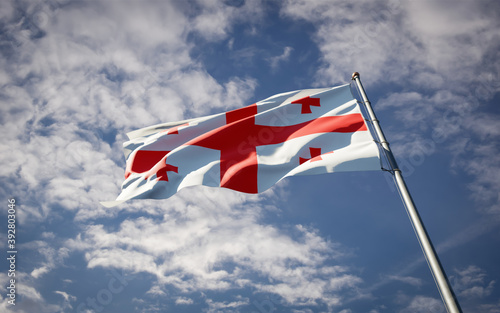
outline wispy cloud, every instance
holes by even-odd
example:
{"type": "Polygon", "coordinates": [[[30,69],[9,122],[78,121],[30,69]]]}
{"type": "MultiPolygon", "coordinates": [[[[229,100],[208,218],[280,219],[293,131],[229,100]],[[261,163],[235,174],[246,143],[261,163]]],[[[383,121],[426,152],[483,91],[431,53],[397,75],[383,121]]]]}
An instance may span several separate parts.
{"type": "Polygon", "coordinates": [[[64,301],[63,310],[67,308],[67,309],[72,310],[73,308],[73,307],[70,302],[74,302],[78,299],[76,297],[67,293],[63,291],[57,291],[59,290],[53,292],[63,297],[64,301]]]}
{"type": "Polygon", "coordinates": [[[279,65],[280,63],[288,61],[293,50],[293,48],[288,46],[286,47],[285,47],[282,54],[277,56],[274,56],[269,58],[269,62],[271,66],[271,68],[275,70],[279,65]]]}
{"type": "Polygon", "coordinates": [[[471,266],[461,270],[455,270],[454,276],[451,276],[451,280],[453,283],[455,289],[459,295],[465,298],[484,298],[490,295],[494,289],[495,281],[487,279],[487,275],[485,271],[478,267],[473,265],[469,265],[471,266]]]}
{"type": "Polygon", "coordinates": [[[445,309],[441,301],[441,300],[433,298],[422,296],[415,296],[407,307],[400,311],[402,313],[426,313],[430,312],[435,313],[444,313],[445,309]]]}
{"type": "Polygon", "coordinates": [[[209,307],[207,311],[208,312],[212,313],[219,312],[222,310],[225,312],[238,312],[239,307],[248,305],[249,301],[248,299],[244,299],[239,301],[229,302],[216,302],[210,299],[207,299],[207,303],[209,307]]]}
{"type": "Polygon", "coordinates": [[[388,279],[396,281],[398,281],[414,286],[418,287],[422,286],[422,280],[418,278],[409,276],[402,276],[390,275],[389,274],[388,279]]]}

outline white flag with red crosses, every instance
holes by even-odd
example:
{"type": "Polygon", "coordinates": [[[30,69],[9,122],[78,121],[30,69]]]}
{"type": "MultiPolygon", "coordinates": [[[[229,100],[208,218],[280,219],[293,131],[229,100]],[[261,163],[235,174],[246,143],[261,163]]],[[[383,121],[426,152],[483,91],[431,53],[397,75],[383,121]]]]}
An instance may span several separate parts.
{"type": "Polygon", "coordinates": [[[124,143],[126,162],[125,180],[121,192],[116,201],[103,202],[108,207],[129,199],[148,198],[159,199],[168,198],[184,187],[199,185],[227,188],[246,193],[258,193],[266,190],[285,177],[299,175],[318,174],[345,171],[364,171],[381,169],[378,147],[368,129],[357,102],[353,97],[348,84],[334,88],[310,89],[278,94],[249,106],[224,113],[173,123],[160,124],[128,133],[130,140],[124,143]]]}

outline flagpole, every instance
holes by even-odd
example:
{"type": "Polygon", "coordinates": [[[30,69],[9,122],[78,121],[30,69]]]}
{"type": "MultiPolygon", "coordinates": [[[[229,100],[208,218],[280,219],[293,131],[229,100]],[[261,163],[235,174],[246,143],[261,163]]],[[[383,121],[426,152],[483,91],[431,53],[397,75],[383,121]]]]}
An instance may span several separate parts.
{"type": "Polygon", "coordinates": [[[451,288],[445,273],[416,208],[393,154],[385,137],[361,83],[359,72],[354,72],[352,78],[356,83],[358,88],[381,145],[392,169],[391,173],[393,174],[397,187],[400,193],[412,225],[437,286],[448,313],[460,313],[462,312],[458,302],[451,288]]]}

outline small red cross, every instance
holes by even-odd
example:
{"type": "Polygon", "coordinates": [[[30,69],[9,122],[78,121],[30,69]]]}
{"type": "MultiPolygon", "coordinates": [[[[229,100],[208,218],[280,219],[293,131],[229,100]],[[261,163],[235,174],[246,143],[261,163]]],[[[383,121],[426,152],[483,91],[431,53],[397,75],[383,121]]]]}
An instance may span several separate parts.
{"type": "Polygon", "coordinates": [[[301,110],[301,114],[307,114],[312,113],[311,108],[311,106],[315,106],[320,107],[320,99],[318,98],[312,98],[308,96],[291,102],[292,103],[296,104],[294,103],[302,104],[301,110]]]}
{"type": "Polygon", "coordinates": [[[178,174],[178,167],[173,166],[166,163],[166,156],[171,151],[158,151],[142,150],[138,150],[131,160],[127,164],[127,168],[125,174],[125,178],[128,178],[132,172],[137,173],[141,173],[148,172],[144,179],[146,179],[150,177],[155,174],[157,175],[157,179],[163,181],[168,181],[167,171],[172,171],[178,174]]]}
{"type": "MultiPolygon", "coordinates": [[[[311,156],[311,158],[310,159],[299,157],[299,163],[302,164],[308,161],[309,160],[311,160],[311,162],[322,160],[321,155],[322,155],[321,150],[321,148],[315,148],[311,147],[309,148],[311,156]]],[[[334,152],[332,151],[328,152],[323,154],[329,154],[334,152]]]]}
{"type": "Polygon", "coordinates": [[[149,170],[145,176],[145,180],[152,176],[156,174],[157,178],[157,180],[162,181],[168,181],[168,179],[167,172],[172,171],[176,173],[178,173],[178,167],[171,165],[166,163],[167,156],[165,155],[160,161],[156,163],[156,165],[149,170]]]}
{"type": "MultiPolygon", "coordinates": [[[[150,172],[145,176],[145,180],[155,174],[157,175],[158,180],[164,181],[168,181],[167,171],[172,171],[178,174],[178,167],[166,164],[166,155],[171,151],[138,150],[128,163],[125,173],[125,178],[128,178],[132,172],[139,173],[150,172]],[[157,163],[161,161],[161,167],[157,163]]],[[[179,128],[185,126],[189,126],[189,122],[166,129],[162,131],[167,133],[169,135],[179,134],[179,128]]]]}

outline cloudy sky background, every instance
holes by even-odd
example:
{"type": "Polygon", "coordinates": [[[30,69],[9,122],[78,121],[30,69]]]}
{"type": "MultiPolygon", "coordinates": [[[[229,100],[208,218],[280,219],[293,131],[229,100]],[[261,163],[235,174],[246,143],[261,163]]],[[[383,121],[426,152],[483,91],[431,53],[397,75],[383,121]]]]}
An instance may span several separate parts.
{"type": "MultiPolygon", "coordinates": [[[[412,1],[394,0],[358,1],[306,0],[92,1],[0,1],[0,118],[1,122],[0,191],[2,201],[0,245],[7,252],[7,199],[14,197],[17,202],[17,312],[371,312],[444,312],[441,299],[389,174],[381,172],[344,173],[287,179],[263,194],[251,195],[205,187],[187,188],[165,201],[131,201],[109,210],[98,203],[117,197],[124,173],[124,159],[121,148],[128,131],[160,123],[221,112],[253,103],[277,93],[306,88],[333,86],[349,82],[352,73],[357,70],[407,180],[410,189],[464,312],[500,312],[500,203],[500,76],[500,6],[497,1],[412,1]]],[[[0,285],[7,287],[7,260],[1,258],[0,285]]],[[[9,310],[5,289],[0,295],[1,311],[9,310]]]]}

